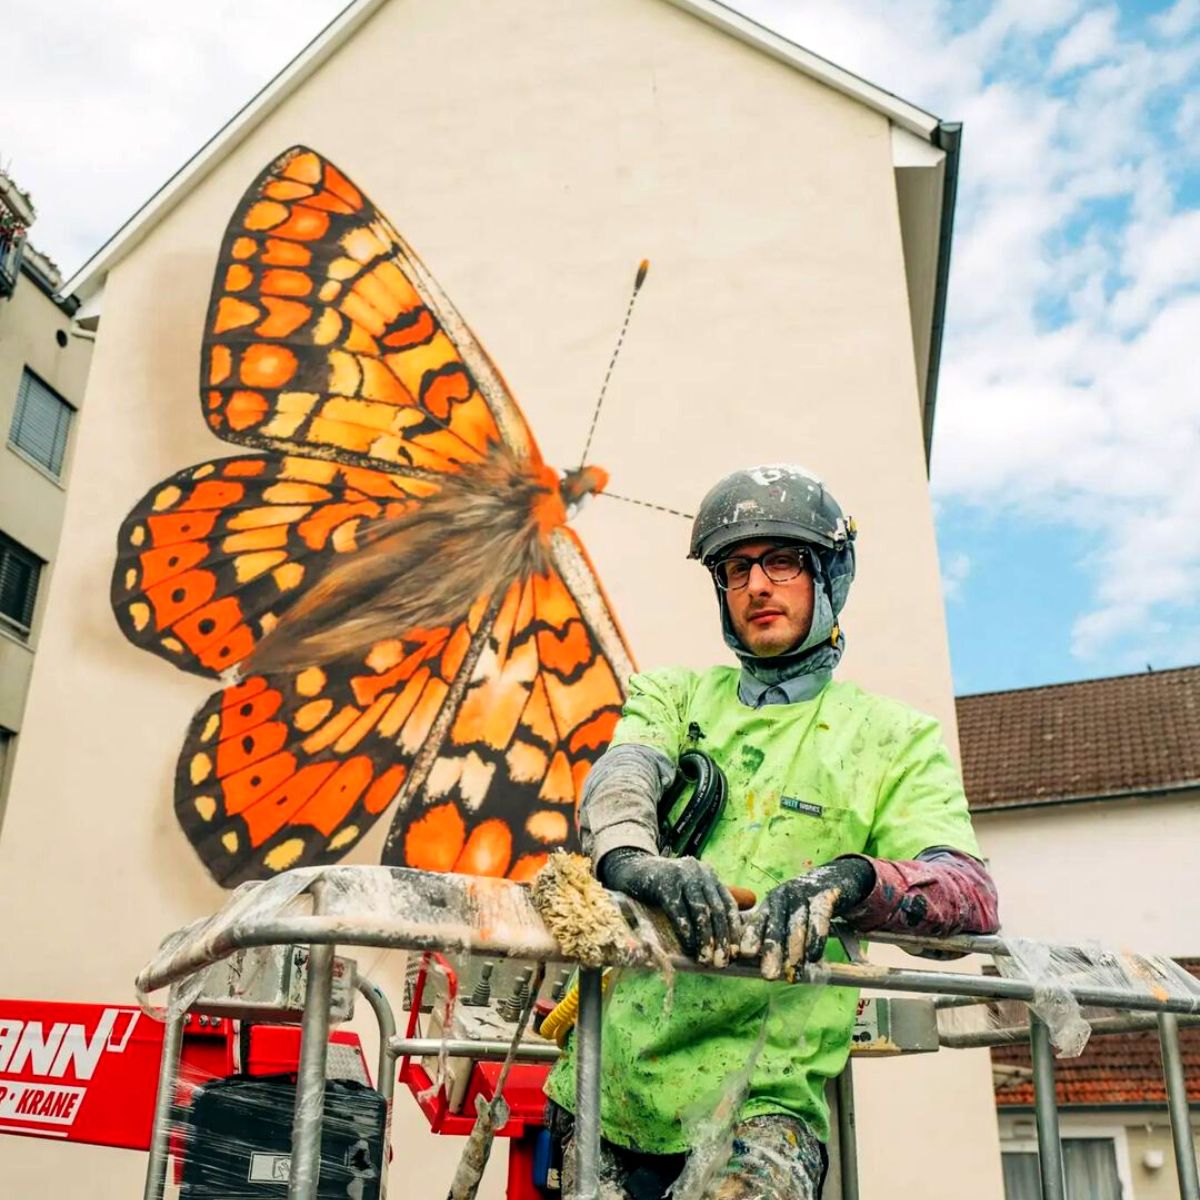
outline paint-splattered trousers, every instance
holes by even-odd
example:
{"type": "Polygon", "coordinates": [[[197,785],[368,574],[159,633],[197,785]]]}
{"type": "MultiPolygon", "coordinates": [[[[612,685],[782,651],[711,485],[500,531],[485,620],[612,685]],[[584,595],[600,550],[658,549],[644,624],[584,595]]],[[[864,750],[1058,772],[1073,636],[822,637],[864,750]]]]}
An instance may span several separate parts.
{"type": "MultiPolygon", "coordinates": [[[[732,1148],[723,1162],[701,1163],[698,1151],[691,1156],[646,1154],[601,1140],[599,1168],[599,1200],[661,1200],[674,1184],[670,1200],[818,1200],[826,1169],[826,1155],[823,1145],[803,1122],[790,1116],[778,1114],[752,1117],[737,1123],[732,1129],[732,1148]]],[[[563,1136],[562,1196],[567,1200],[575,1195],[575,1159],[572,1117],[556,1106],[553,1125],[563,1136]]]]}

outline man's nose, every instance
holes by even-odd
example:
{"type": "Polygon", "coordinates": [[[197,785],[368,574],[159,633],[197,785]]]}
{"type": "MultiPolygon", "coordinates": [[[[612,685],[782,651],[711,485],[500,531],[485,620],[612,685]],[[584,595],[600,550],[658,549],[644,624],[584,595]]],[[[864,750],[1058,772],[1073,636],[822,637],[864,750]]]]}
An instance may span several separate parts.
{"type": "Polygon", "coordinates": [[[750,575],[747,582],[748,591],[759,594],[772,590],[773,585],[761,562],[755,562],[751,567],[750,575]]]}

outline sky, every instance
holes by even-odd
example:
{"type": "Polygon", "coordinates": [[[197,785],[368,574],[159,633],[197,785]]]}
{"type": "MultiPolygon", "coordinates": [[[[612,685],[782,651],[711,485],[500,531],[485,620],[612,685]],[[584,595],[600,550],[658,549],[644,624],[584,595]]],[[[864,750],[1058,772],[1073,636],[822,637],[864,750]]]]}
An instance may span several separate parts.
{"type": "MultiPolygon", "coordinates": [[[[818,54],[941,117],[964,124],[962,165],[932,465],[932,482],[956,689],[960,694],[1200,663],[1200,406],[1196,350],[1200,340],[1200,0],[1112,4],[1050,0],[739,0],[741,10],[818,54]]],[[[60,0],[52,5],[23,5],[6,21],[6,88],[0,111],[0,162],[32,195],[39,214],[31,239],[69,274],[342,8],[341,0],[266,0],[157,5],[149,22],[143,0],[60,0]]]]}

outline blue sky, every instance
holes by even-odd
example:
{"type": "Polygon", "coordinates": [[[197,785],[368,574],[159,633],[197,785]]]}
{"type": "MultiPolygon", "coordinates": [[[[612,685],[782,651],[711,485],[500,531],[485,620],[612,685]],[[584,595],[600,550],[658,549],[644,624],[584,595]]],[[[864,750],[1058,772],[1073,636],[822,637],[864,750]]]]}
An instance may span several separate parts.
{"type": "MultiPolygon", "coordinates": [[[[797,42],[942,117],[964,123],[964,149],[932,476],[957,691],[979,691],[1200,662],[1200,368],[1200,0],[1115,4],[1041,0],[739,0],[738,7],[797,42]]],[[[33,240],[71,271],[341,8],[341,0],[214,0],[204,5],[162,5],[148,22],[142,0],[107,0],[102,21],[85,0],[26,6],[6,29],[6,101],[0,112],[0,160],[34,196],[40,213],[33,240]]]]}
{"type": "Polygon", "coordinates": [[[956,690],[973,692],[1200,662],[1200,373],[1195,366],[1200,337],[1200,0],[1118,5],[1067,0],[996,0],[990,3],[907,0],[902,22],[893,3],[857,0],[832,5],[801,0],[743,0],[744,11],[839,64],[964,128],[964,148],[932,473],[956,690]]]}

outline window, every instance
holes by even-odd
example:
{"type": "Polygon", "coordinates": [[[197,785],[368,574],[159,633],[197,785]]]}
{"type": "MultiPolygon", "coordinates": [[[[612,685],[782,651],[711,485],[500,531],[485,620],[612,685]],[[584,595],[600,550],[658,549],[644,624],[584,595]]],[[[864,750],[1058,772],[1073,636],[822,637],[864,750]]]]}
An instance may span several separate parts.
{"type": "MultiPolygon", "coordinates": [[[[1124,1193],[1119,1171],[1115,1143],[1112,1137],[1069,1137],[1062,1140],[1067,1200],[1122,1200],[1124,1193]]],[[[1039,1200],[1042,1196],[1037,1148],[1006,1149],[1002,1153],[1005,1200],[1039,1200]]]]}
{"type": "Polygon", "coordinates": [[[15,630],[22,637],[27,637],[30,631],[40,575],[43,564],[41,559],[0,532],[0,623],[15,630]]]}
{"type": "Polygon", "coordinates": [[[20,384],[16,409],[10,433],[10,443],[41,465],[56,478],[60,478],[72,419],[74,411],[68,403],[28,369],[24,370],[20,384]]]}

